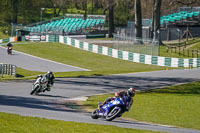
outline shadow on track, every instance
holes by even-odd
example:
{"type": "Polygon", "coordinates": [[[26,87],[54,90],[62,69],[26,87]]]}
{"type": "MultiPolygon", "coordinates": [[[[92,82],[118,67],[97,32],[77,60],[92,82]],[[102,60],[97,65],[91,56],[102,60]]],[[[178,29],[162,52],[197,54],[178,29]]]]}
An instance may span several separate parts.
{"type": "Polygon", "coordinates": [[[76,78],[60,78],[56,79],[56,83],[63,84],[73,85],[74,84],[81,86],[93,86],[105,88],[116,88],[121,89],[128,88],[132,86],[136,88],[138,90],[146,90],[155,88],[159,88],[165,86],[170,86],[176,84],[192,82],[197,80],[198,79],[188,78],[172,78],[154,77],[137,77],[139,76],[133,77],[121,76],[117,75],[114,75],[110,76],[98,76],[92,77],[94,76],[81,78],[80,77],[76,78]]]}
{"type": "Polygon", "coordinates": [[[78,112],[74,110],[70,110],[63,108],[65,109],[61,108],[58,108],[58,106],[64,106],[64,104],[60,103],[53,102],[49,101],[42,100],[34,98],[22,97],[18,96],[14,96],[0,95],[0,105],[11,106],[22,107],[26,108],[41,109],[46,110],[57,111],[74,112],[78,112]]]}
{"type": "Polygon", "coordinates": [[[70,97],[65,97],[57,95],[53,95],[45,94],[37,94],[34,96],[41,96],[48,97],[61,98],[68,98],[70,97]]]}

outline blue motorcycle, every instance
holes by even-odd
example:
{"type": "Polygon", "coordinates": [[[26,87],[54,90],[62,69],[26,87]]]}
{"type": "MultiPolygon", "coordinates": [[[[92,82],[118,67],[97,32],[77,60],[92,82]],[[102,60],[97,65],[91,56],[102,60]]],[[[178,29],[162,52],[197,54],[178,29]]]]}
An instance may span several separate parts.
{"type": "Polygon", "coordinates": [[[99,109],[94,110],[91,115],[91,116],[93,119],[104,118],[108,121],[111,121],[117,117],[120,117],[124,112],[129,110],[132,104],[130,106],[130,100],[131,102],[132,98],[127,96],[124,96],[124,98],[116,98],[113,100],[105,104],[99,109]]]}

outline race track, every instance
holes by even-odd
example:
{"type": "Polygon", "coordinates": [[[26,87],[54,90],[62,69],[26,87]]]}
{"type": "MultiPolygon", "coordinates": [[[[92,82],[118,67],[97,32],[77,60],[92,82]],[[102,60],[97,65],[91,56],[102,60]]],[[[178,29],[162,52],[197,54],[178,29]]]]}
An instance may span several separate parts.
{"type": "MultiPolygon", "coordinates": [[[[10,81],[0,82],[0,112],[3,112],[19,114],[25,116],[34,116],[51,119],[89,123],[101,124],[108,125],[113,125],[121,127],[141,129],[151,130],[158,131],[163,131],[177,133],[200,133],[200,130],[194,130],[178,128],[173,127],[169,126],[152,124],[139,122],[135,121],[128,121],[120,119],[117,119],[112,122],[108,122],[102,119],[94,120],[90,118],[90,113],[85,112],[81,112],[78,110],[74,110],[64,107],[63,103],[67,100],[72,99],[78,98],[90,95],[106,93],[114,92],[123,89],[127,88],[131,86],[135,87],[137,90],[152,89],[160,87],[173,85],[188,82],[196,81],[200,80],[200,69],[194,69],[190,70],[181,70],[161,71],[149,72],[130,74],[122,74],[106,76],[85,77],[73,78],[56,78],[55,85],[50,92],[46,92],[42,94],[35,96],[31,96],[30,93],[33,80],[21,81],[10,81]]],[[[31,56],[21,57],[22,58],[28,58],[28,60],[32,60],[31,56]]],[[[9,59],[9,63],[15,63],[10,60],[9,59]]],[[[0,61],[2,60],[2,56],[0,56],[0,61]]],[[[1,52],[0,50],[0,54],[4,56],[1,52]]]]}
{"type": "Polygon", "coordinates": [[[45,59],[30,55],[20,52],[13,50],[12,56],[7,54],[7,49],[1,46],[0,47],[0,63],[4,63],[13,64],[19,67],[23,68],[27,70],[36,71],[45,72],[50,71],[57,72],[61,72],[78,71],[90,71],[87,69],[81,68],[64,64],[49,60],[45,59]]]}

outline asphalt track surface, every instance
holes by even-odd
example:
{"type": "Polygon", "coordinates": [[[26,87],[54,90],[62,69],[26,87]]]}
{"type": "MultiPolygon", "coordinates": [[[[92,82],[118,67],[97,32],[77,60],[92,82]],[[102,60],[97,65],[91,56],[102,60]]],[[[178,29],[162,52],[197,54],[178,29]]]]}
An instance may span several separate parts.
{"type": "MultiPolygon", "coordinates": [[[[167,86],[200,80],[200,69],[195,69],[191,70],[177,70],[163,71],[147,72],[131,74],[122,74],[106,76],[85,77],[73,78],[56,78],[55,84],[50,92],[46,92],[39,95],[35,96],[30,95],[31,87],[34,80],[20,81],[12,81],[0,82],[0,112],[4,112],[17,114],[25,116],[29,116],[46,118],[51,119],[89,123],[108,125],[113,125],[121,127],[130,128],[169,132],[178,133],[200,133],[199,129],[197,130],[178,128],[171,126],[152,124],[134,121],[129,121],[118,118],[112,121],[113,122],[108,122],[103,119],[94,120],[90,117],[90,113],[86,112],[82,112],[78,110],[69,109],[64,106],[65,101],[77,99],[82,98],[85,96],[99,94],[114,92],[131,86],[135,87],[137,90],[152,89],[160,87],[167,86]]],[[[2,57],[0,55],[0,60],[2,57]]]]}
{"type": "Polygon", "coordinates": [[[50,71],[57,72],[61,72],[78,71],[90,71],[87,69],[85,69],[77,67],[64,64],[49,60],[40,58],[35,56],[29,55],[21,52],[15,51],[13,50],[12,56],[7,54],[7,49],[1,46],[0,47],[0,63],[4,63],[13,64],[19,67],[23,68],[27,70],[36,71],[45,72],[50,71]]]}

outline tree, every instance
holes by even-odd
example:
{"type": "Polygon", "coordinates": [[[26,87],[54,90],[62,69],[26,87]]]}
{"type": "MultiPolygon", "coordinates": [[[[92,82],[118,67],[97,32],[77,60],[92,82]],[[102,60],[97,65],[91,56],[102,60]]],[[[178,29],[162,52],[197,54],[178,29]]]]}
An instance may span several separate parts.
{"type": "Polygon", "coordinates": [[[13,18],[12,22],[15,23],[19,22],[18,21],[18,0],[12,0],[13,12],[13,18]]]}
{"type": "Polygon", "coordinates": [[[112,37],[114,32],[114,8],[117,2],[117,0],[116,1],[114,0],[102,0],[102,2],[101,0],[104,11],[104,15],[106,10],[107,11],[108,9],[108,18],[109,32],[108,30],[109,37],[112,37]]]}
{"type": "Polygon", "coordinates": [[[114,29],[114,0],[109,0],[109,9],[108,7],[109,11],[109,33],[108,31],[109,37],[113,37],[114,29]]]}
{"type": "Polygon", "coordinates": [[[170,5],[176,5],[187,6],[188,7],[197,2],[197,0],[172,0],[170,5]]]}
{"type": "Polygon", "coordinates": [[[84,19],[88,18],[87,17],[87,0],[84,0],[83,4],[83,8],[85,11],[84,15],[84,19]]]}
{"type": "Polygon", "coordinates": [[[160,45],[162,42],[161,43],[160,32],[160,13],[162,0],[153,0],[153,8],[152,23],[152,34],[153,40],[158,40],[160,45]]]}
{"type": "Polygon", "coordinates": [[[67,7],[67,6],[71,4],[68,4],[72,1],[69,0],[49,0],[50,7],[53,8],[53,13],[54,15],[52,16],[57,17],[59,16],[61,11],[67,7]]]}
{"type": "Polygon", "coordinates": [[[135,9],[134,7],[135,13],[135,36],[138,37],[142,38],[142,18],[141,5],[141,1],[139,0],[135,0],[135,9]]]}

